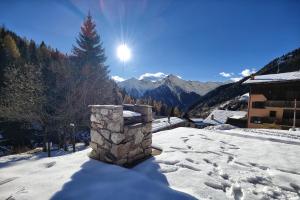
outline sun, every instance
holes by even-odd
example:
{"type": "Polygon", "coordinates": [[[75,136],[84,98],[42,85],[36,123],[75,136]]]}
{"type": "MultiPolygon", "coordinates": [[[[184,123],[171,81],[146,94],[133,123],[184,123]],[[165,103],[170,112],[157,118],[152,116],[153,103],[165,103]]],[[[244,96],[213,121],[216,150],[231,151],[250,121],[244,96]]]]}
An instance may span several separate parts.
{"type": "Polygon", "coordinates": [[[131,51],[125,43],[124,43],[120,45],[119,45],[117,49],[117,55],[119,59],[123,62],[129,61],[131,57],[131,51]]]}

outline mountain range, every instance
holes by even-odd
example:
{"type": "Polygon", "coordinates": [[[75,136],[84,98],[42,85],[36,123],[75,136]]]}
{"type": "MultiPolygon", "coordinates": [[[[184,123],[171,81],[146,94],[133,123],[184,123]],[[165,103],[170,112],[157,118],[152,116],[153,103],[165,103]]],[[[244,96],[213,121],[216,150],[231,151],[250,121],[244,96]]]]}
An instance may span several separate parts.
{"type": "Polygon", "coordinates": [[[139,79],[133,78],[123,81],[117,83],[119,87],[126,91],[127,94],[134,98],[150,98],[159,101],[161,101],[169,106],[176,106],[182,110],[185,110],[194,103],[199,100],[200,97],[206,94],[210,91],[225,83],[219,82],[205,82],[185,80],[175,75],[170,74],[165,76],[153,77],[146,76],[139,79]]]}

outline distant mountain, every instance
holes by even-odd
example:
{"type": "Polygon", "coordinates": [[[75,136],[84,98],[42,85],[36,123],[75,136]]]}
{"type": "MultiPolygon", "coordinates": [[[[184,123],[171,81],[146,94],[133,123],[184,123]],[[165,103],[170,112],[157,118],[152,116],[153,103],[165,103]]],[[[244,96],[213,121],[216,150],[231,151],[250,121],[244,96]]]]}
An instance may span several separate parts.
{"type": "Polygon", "coordinates": [[[150,98],[161,101],[165,103],[170,106],[178,106],[180,109],[185,110],[192,104],[196,102],[202,95],[204,95],[210,91],[223,84],[224,83],[218,82],[210,82],[188,81],[184,80],[174,75],[169,75],[165,77],[159,77],[156,79],[152,77],[148,77],[140,80],[133,78],[117,83],[119,87],[123,89],[131,96],[135,98],[150,98]]]}
{"type": "MultiPolygon", "coordinates": [[[[249,92],[249,86],[241,84],[250,77],[246,77],[241,80],[237,82],[233,83],[226,84],[216,88],[200,98],[196,103],[189,107],[187,114],[191,117],[200,117],[202,118],[208,116],[210,112],[214,109],[219,107],[226,102],[234,99],[237,97],[249,92]]],[[[273,60],[269,63],[260,69],[255,75],[259,75],[277,73],[281,73],[295,71],[300,71],[300,48],[297,49],[282,56],[273,60]]],[[[236,109],[239,107],[232,106],[236,109]]],[[[226,109],[231,109],[230,107],[226,109]]]]}

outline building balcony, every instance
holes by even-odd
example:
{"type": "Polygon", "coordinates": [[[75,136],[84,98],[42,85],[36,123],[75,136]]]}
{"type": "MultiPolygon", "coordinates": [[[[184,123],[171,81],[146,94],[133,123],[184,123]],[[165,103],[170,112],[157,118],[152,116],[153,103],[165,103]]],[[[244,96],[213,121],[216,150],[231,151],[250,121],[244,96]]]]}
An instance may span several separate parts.
{"type": "MultiPolygon", "coordinates": [[[[269,101],[264,102],[264,106],[267,107],[272,107],[287,108],[294,108],[294,106],[295,102],[293,101],[273,101],[269,100],[269,101]]],[[[300,101],[297,101],[296,104],[296,108],[300,108],[300,101]]]]}
{"type": "MultiPolygon", "coordinates": [[[[293,126],[293,119],[283,119],[280,125],[289,126],[293,126]]],[[[295,123],[296,127],[300,127],[300,119],[296,119],[296,121],[295,122],[297,123],[295,123]]]]}
{"type": "MultiPolygon", "coordinates": [[[[280,120],[270,117],[251,117],[251,121],[249,122],[256,124],[274,124],[282,126],[291,127],[293,126],[293,119],[284,119],[280,120]]],[[[296,119],[296,127],[300,127],[300,119],[296,119]]]]}

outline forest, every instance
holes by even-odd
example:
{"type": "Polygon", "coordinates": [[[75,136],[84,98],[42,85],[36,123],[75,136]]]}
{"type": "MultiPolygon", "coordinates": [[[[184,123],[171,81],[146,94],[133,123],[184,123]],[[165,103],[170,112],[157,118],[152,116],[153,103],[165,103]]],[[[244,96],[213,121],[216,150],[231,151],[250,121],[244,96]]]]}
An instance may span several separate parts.
{"type": "Polygon", "coordinates": [[[180,111],[176,108],[171,109],[166,105],[161,102],[148,99],[133,99],[124,92],[120,90],[115,82],[109,78],[109,66],[106,65],[106,56],[100,36],[96,30],[96,26],[90,14],[88,14],[81,27],[77,38],[70,55],[62,53],[42,42],[38,45],[35,41],[23,38],[2,26],[0,30],[0,133],[6,140],[0,141],[3,145],[11,145],[14,153],[22,152],[37,146],[42,146],[47,149],[46,144],[54,143],[58,144],[59,148],[66,148],[67,143],[74,143],[75,137],[73,132],[89,132],[89,116],[90,112],[88,106],[94,104],[113,104],[132,103],[152,105],[155,113],[159,115],[169,115],[180,116],[180,111]]]}

